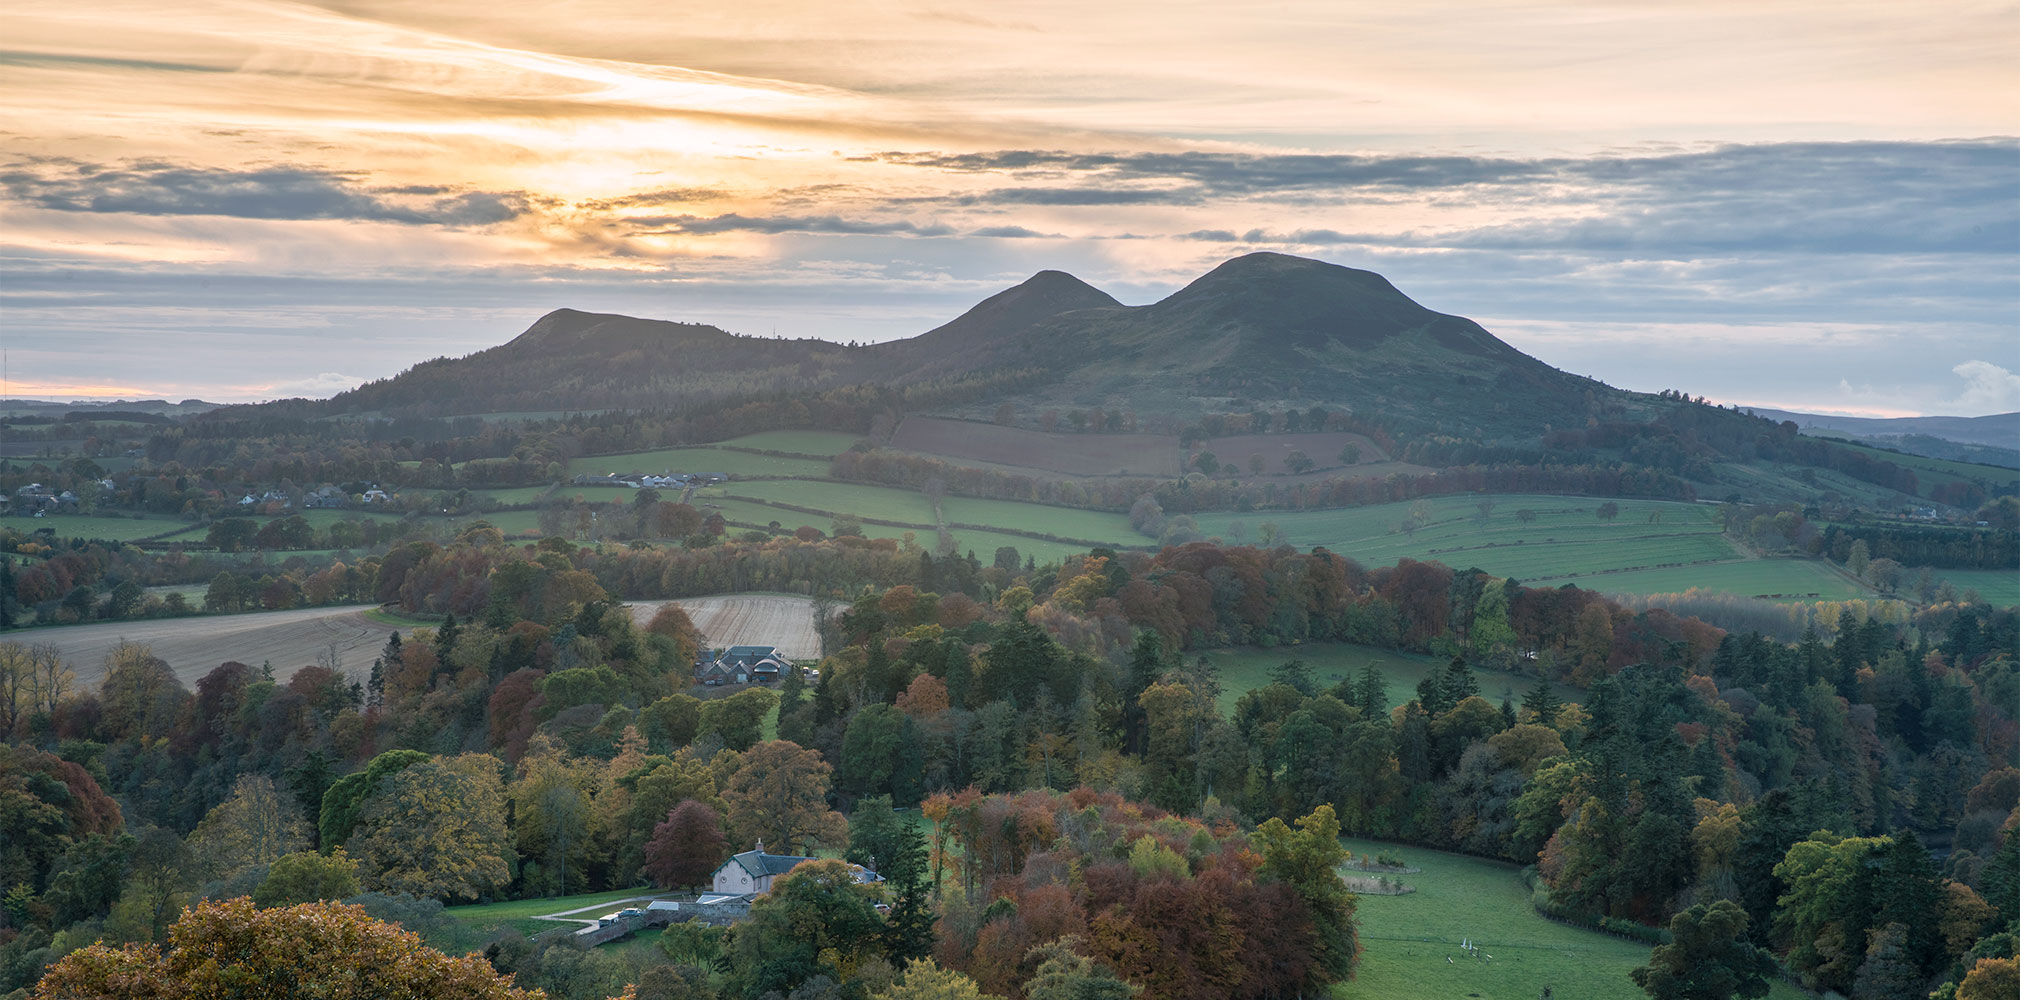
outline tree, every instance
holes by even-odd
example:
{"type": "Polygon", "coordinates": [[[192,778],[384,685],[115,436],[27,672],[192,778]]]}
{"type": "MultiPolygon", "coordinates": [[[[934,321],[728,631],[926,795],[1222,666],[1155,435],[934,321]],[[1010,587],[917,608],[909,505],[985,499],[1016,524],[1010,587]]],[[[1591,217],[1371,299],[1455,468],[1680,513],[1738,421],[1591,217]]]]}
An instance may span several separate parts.
{"type": "Polygon", "coordinates": [[[1983,958],[1978,960],[1957,989],[1956,1000],[2009,1000],[2020,995],[2020,960],[2012,959],[1983,958]]]}
{"type": "MultiPolygon", "coordinates": [[[[325,851],[343,845],[353,833],[359,810],[381,781],[408,767],[430,760],[429,754],[415,750],[401,749],[387,751],[376,756],[363,770],[340,778],[329,786],[322,797],[319,822],[319,843],[325,851]]],[[[388,650],[395,644],[389,639],[388,650]]]]}
{"type": "Polygon", "coordinates": [[[739,845],[764,840],[773,853],[792,854],[797,847],[842,843],[847,833],[847,820],[827,806],[831,768],[817,752],[787,741],[770,741],[757,745],[743,755],[722,788],[733,843],[739,845]]]}
{"type": "Polygon", "coordinates": [[[805,861],[773,883],[772,890],[753,901],[748,919],[737,927],[730,946],[731,986],[738,995],[756,997],[775,990],[783,994],[822,974],[838,981],[848,981],[861,963],[876,954],[876,944],[883,921],[874,907],[876,890],[856,883],[852,868],[838,860],[805,861]]]}
{"type": "Polygon", "coordinates": [[[662,888],[684,888],[703,885],[728,855],[721,814],[706,803],[689,799],[670,810],[663,821],[656,825],[644,851],[645,863],[641,872],[662,888]]]}
{"type": "Polygon", "coordinates": [[[593,778],[587,767],[567,756],[563,748],[541,732],[533,737],[519,765],[519,775],[510,790],[517,850],[528,862],[522,875],[527,888],[556,897],[581,888],[585,878],[585,851],[591,846],[589,785],[593,778]]]}
{"type": "Polygon", "coordinates": [[[294,997],[427,997],[442,1000],[543,1000],[543,991],[516,989],[477,954],[454,959],[423,945],[419,935],[369,917],[362,906],[311,902],[280,909],[257,909],[249,899],[239,898],[220,902],[201,902],[173,925],[165,948],[150,943],[118,949],[97,943],[66,955],[37,986],[37,996],[49,1000],[166,1000],[173,998],[294,997]]]}
{"type": "Polygon", "coordinates": [[[1618,518],[1620,508],[1616,502],[1609,501],[1600,505],[1596,510],[1597,518],[1602,521],[1610,522],[1618,518]]]}
{"type": "Polygon", "coordinates": [[[871,994],[872,1000],[986,1000],[990,995],[983,994],[972,978],[957,970],[942,969],[930,958],[921,958],[907,965],[899,982],[884,990],[871,994]]]}
{"type": "Polygon", "coordinates": [[[1771,987],[1766,977],[1776,970],[1771,956],[1746,940],[1747,914],[1736,903],[1722,899],[1710,904],[1698,904],[1672,918],[1670,923],[1671,943],[1654,947],[1648,965],[1631,970],[1633,981],[1656,1000],[1729,1000],[1734,997],[1753,998],[1765,996],[1771,987]]]}
{"type": "Polygon", "coordinates": [[[475,754],[449,762],[423,761],[388,777],[360,810],[356,831],[346,846],[358,860],[367,889],[451,900],[467,900],[490,894],[509,883],[512,851],[504,817],[504,796],[494,757],[475,754]]]}
{"type": "Polygon", "coordinates": [[[245,775],[239,779],[230,798],[209,812],[190,837],[190,844],[208,879],[230,883],[235,877],[254,872],[263,878],[264,869],[282,856],[308,847],[309,829],[292,797],[281,795],[271,778],[261,775],[245,775]]]}
{"type": "Polygon", "coordinates": [[[1300,474],[1310,470],[1316,464],[1303,450],[1293,450],[1284,457],[1283,462],[1286,469],[1294,474],[1300,474]]]}
{"type": "Polygon", "coordinates": [[[278,858],[269,866],[266,876],[254,890],[251,897],[256,906],[267,908],[349,898],[358,894],[360,890],[356,864],[340,846],[327,856],[314,851],[291,853],[278,858]]]}
{"type": "Polygon", "coordinates": [[[1359,950],[1355,920],[1356,899],[1336,873],[1348,856],[1339,842],[1339,824],[1331,804],[1323,804],[1297,821],[1298,831],[1292,831],[1281,819],[1273,817],[1256,830],[1262,861],[1258,874],[1290,886],[1304,902],[1315,927],[1315,959],[1306,975],[1306,987],[1320,993],[1328,984],[1351,978],[1359,950]]]}
{"type": "Polygon", "coordinates": [[[1032,949],[1024,958],[1025,965],[1036,963],[1035,971],[1024,987],[1025,1000],[1134,1000],[1142,989],[1124,980],[1107,967],[1075,951],[1082,943],[1078,936],[1069,935],[1032,949]]]}

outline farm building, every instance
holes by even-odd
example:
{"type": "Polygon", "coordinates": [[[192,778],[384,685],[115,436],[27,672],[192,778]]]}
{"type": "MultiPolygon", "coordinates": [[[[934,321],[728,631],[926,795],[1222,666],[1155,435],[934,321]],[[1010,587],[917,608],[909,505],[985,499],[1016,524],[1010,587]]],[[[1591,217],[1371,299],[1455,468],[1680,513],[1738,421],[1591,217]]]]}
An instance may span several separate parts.
{"type": "Polygon", "coordinates": [[[695,665],[695,679],[698,684],[713,685],[728,683],[770,683],[779,680],[787,670],[793,669],[793,663],[774,646],[743,645],[720,650],[705,650],[695,665]]]}

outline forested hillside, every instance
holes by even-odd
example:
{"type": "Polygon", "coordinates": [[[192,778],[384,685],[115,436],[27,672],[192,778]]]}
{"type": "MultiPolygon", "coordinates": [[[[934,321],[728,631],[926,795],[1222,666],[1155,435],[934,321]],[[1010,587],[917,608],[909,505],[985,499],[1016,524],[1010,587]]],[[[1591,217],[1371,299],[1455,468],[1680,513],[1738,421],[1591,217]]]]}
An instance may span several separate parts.
{"type": "Polygon", "coordinates": [[[1549,914],[1663,942],[1671,916],[1726,900],[1744,916],[1722,924],[1808,982],[1861,996],[1905,996],[2013,959],[2012,915],[2020,911],[2020,616],[1975,605],[1935,605],[1895,623],[1846,612],[1833,633],[1786,645],[1655,610],[1633,612],[1577,588],[1542,588],[1426,562],[1368,569],[1334,554],[1193,544],[1152,553],[1101,551],[1028,571],[859,538],[727,543],[679,560],[649,549],[508,543],[479,533],[449,546],[403,546],[378,564],[366,585],[382,598],[444,618],[390,643],[358,682],[331,665],[304,667],[279,684],[251,664],[221,664],[188,689],[144,647],[119,650],[101,687],[76,690],[19,644],[4,645],[11,745],[5,756],[7,921],[0,962],[14,989],[89,941],[162,942],[186,901],[250,894],[260,906],[349,897],[454,949],[484,944],[444,929],[430,906],[680,884],[749,843],[873,859],[889,875],[887,915],[810,867],[803,887],[776,892],[727,943],[688,942],[670,966],[503,930],[482,951],[492,966],[559,997],[598,997],[678,973],[687,996],[782,996],[821,980],[839,996],[883,995],[907,958],[926,955],[995,996],[1042,996],[1054,974],[1131,983],[1156,996],[1296,996],[1352,974],[1358,921],[1352,897],[1332,877],[1343,831],[1533,863],[1549,914]],[[698,586],[763,586],[801,578],[859,596],[821,602],[827,646],[817,684],[792,673],[779,689],[689,691],[697,635],[676,608],[639,627],[616,600],[695,572],[698,586]],[[1434,654],[1447,664],[1407,692],[1373,669],[1323,682],[1298,649],[1321,641],[1434,654]],[[1280,650],[1281,667],[1222,711],[1223,678],[1197,651],[1238,643],[1280,650]],[[1484,697],[1474,669],[1493,667],[1535,680],[1519,700],[1484,697]],[[835,947],[758,948],[789,924],[834,935],[835,947]],[[923,835],[894,834],[891,806],[923,808],[923,835]]]}

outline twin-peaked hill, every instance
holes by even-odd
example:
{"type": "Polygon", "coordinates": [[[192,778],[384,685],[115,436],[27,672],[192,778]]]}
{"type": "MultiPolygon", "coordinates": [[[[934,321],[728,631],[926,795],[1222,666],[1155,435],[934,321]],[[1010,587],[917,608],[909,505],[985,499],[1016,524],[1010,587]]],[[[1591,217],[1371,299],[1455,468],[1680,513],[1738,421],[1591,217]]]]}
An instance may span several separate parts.
{"type": "Polygon", "coordinates": [[[1006,399],[1038,407],[1098,407],[1187,416],[1226,407],[1231,398],[1304,407],[1323,404],[1383,414],[1423,429],[1497,439],[1535,438],[1551,426],[1581,425],[1597,400],[1634,410],[1642,399],[1552,368],[1517,351],[1470,320],[1427,310],[1375,273],[1279,254],[1258,253],[1228,261],[1160,302],[1130,307],[1070,275],[1048,270],[984,301],[944,326],[911,338],[858,348],[824,341],[746,338],[705,326],[558,309],[506,344],[459,359],[439,359],[321,403],[323,413],[427,414],[672,406],[768,393],[813,391],[857,384],[891,387],[958,387],[938,394],[943,412],[981,416],[1006,399]]]}

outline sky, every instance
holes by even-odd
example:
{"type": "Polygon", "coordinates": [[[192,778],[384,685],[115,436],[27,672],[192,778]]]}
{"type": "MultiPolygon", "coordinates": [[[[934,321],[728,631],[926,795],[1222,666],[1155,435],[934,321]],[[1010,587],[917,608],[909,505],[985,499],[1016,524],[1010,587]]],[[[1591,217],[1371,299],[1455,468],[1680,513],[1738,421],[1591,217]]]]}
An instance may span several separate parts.
{"type": "Polygon", "coordinates": [[[1428,308],[1469,317],[1547,363],[1629,389],[1678,389],[1724,402],[1872,416],[2020,411],[2020,25],[2009,2],[1635,0],[1198,2],[653,0],[12,1],[0,7],[0,337],[7,397],[252,400],[332,392],[505,341],[562,306],[716,325],[739,333],[866,342],[916,335],[1041,269],[1065,269],[1131,305],[1156,301],[1228,257],[1268,249],[1376,271],[1428,308]]]}

